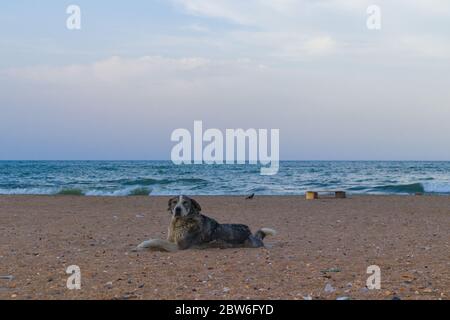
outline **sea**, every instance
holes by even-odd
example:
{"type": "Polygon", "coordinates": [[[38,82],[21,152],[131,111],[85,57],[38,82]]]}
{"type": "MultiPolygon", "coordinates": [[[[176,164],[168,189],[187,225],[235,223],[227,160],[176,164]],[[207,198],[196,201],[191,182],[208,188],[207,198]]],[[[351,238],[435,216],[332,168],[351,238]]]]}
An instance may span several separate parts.
{"type": "Polygon", "coordinates": [[[310,190],[344,190],[351,194],[391,194],[406,195],[419,193],[445,195],[450,194],[450,162],[384,161],[281,161],[278,174],[271,176],[260,176],[260,166],[250,164],[236,165],[176,165],[169,161],[0,161],[0,195],[68,195],[91,196],[147,196],[184,194],[189,195],[246,195],[254,193],[258,195],[301,195],[310,190]]]}

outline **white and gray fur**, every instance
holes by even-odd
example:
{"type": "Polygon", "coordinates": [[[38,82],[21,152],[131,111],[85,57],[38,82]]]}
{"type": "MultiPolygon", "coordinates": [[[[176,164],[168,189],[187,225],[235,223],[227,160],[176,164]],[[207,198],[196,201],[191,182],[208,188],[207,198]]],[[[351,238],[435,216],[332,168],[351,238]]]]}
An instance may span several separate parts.
{"type": "Polygon", "coordinates": [[[267,228],[260,229],[253,235],[248,226],[241,224],[220,224],[215,220],[204,215],[200,214],[201,208],[197,201],[186,196],[181,195],[170,199],[168,203],[168,209],[171,213],[172,217],[168,230],[168,240],[154,239],[142,242],[137,248],[138,250],[149,249],[171,252],[193,248],[203,249],[208,248],[238,248],[242,247],[253,248],[264,247],[263,239],[269,235],[275,235],[277,231],[267,228]]]}

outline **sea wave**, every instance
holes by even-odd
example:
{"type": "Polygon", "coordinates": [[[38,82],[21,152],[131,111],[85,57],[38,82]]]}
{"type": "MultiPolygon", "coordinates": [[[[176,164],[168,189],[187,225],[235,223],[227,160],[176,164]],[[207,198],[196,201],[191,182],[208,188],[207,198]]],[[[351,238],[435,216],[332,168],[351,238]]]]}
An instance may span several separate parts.
{"type": "MultiPolygon", "coordinates": [[[[276,185],[271,187],[263,185],[247,188],[241,192],[230,187],[225,189],[217,186],[218,190],[205,190],[201,184],[192,184],[190,185],[179,185],[175,187],[166,187],[158,188],[157,186],[153,187],[132,185],[114,189],[100,188],[89,188],[85,189],[77,188],[47,188],[43,187],[29,188],[0,188],[0,195],[47,195],[70,196],[137,196],[160,195],[171,195],[176,193],[213,195],[216,194],[245,194],[249,193],[268,194],[303,194],[306,186],[280,186],[276,185]]],[[[362,193],[373,194],[414,194],[418,193],[431,194],[450,194],[450,184],[444,183],[440,183],[420,182],[422,183],[401,184],[381,185],[373,187],[365,185],[359,186],[351,186],[341,189],[358,194],[362,193]]]]}
{"type": "Polygon", "coordinates": [[[130,191],[128,195],[131,196],[146,196],[150,195],[152,190],[148,188],[142,187],[138,188],[137,188],[130,191]]]}
{"type": "Polygon", "coordinates": [[[114,190],[96,189],[90,190],[86,192],[85,193],[86,196],[105,196],[109,197],[126,196],[147,196],[151,194],[152,190],[148,188],[142,187],[132,188],[134,187],[126,187],[128,188],[123,188],[114,190]]]}
{"type": "Polygon", "coordinates": [[[83,196],[84,194],[83,190],[75,188],[71,189],[70,188],[68,189],[63,189],[56,193],[57,195],[76,196],[83,196]]]}
{"type": "Polygon", "coordinates": [[[413,183],[409,184],[405,184],[389,185],[377,186],[371,189],[371,191],[375,192],[388,193],[411,194],[418,193],[424,193],[425,191],[424,186],[420,183],[413,183]]]}
{"type": "Polygon", "coordinates": [[[386,185],[374,187],[370,191],[380,192],[384,193],[405,194],[425,193],[432,194],[450,194],[450,183],[439,183],[423,182],[418,183],[386,185]]]}

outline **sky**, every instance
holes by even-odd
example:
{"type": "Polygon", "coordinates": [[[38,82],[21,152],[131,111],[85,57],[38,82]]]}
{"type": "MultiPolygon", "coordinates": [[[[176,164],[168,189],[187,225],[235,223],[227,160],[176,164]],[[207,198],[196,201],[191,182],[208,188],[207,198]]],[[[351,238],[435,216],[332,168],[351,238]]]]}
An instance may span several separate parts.
{"type": "Polygon", "coordinates": [[[116,160],[169,159],[174,142],[170,140],[171,133],[178,128],[193,130],[194,120],[202,120],[204,128],[243,128],[280,129],[280,158],[286,160],[450,160],[450,0],[214,0],[58,1],[1,1],[0,8],[0,160],[116,160]],[[70,30],[66,27],[67,7],[74,4],[81,8],[81,30],[70,30]],[[369,5],[377,5],[381,11],[381,30],[372,30],[367,27],[369,5]]]}

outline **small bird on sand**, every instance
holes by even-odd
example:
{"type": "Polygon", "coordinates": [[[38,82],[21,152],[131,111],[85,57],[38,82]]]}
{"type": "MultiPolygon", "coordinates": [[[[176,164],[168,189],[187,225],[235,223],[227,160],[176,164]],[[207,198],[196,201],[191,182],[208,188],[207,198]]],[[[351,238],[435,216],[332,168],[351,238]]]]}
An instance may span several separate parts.
{"type": "Polygon", "coordinates": [[[246,197],[247,200],[253,199],[255,195],[255,193],[252,194],[246,197]]]}

